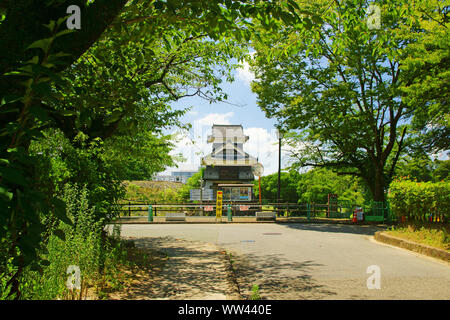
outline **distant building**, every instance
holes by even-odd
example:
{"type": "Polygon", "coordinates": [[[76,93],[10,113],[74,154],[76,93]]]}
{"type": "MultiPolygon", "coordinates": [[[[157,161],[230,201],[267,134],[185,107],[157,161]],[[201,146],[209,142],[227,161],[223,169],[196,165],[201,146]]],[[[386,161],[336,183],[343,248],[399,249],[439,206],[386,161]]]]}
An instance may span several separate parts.
{"type": "Polygon", "coordinates": [[[172,173],[169,175],[158,175],[156,176],[151,180],[156,181],[162,181],[175,182],[186,183],[188,179],[198,172],[199,171],[178,171],[174,172],[170,172],[172,173]]]}
{"type": "Polygon", "coordinates": [[[189,178],[191,177],[198,172],[198,170],[196,171],[177,171],[171,172],[172,177],[173,176],[180,177],[185,177],[189,178]]]}
{"type": "Polygon", "coordinates": [[[212,189],[215,197],[218,190],[223,190],[223,201],[249,201],[253,200],[253,186],[254,176],[252,171],[252,167],[258,164],[257,159],[251,156],[243,150],[244,143],[248,141],[249,137],[244,135],[242,125],[212,125],[212,135],[207,136],[207,142],[212,144],[212,152],[201,159],[201,164],[206,166],[203,178],[205,189],[212,189]]]}

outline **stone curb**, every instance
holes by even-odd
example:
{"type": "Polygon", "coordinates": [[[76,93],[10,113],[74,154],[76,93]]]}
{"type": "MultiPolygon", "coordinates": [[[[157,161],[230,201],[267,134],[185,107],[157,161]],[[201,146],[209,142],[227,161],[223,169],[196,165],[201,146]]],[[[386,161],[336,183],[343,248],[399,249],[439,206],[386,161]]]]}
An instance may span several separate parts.
{"type": "Polygon", "coordinates": [[[445,250],[414,242],[393,236],[387,234],[381,231],[377,231],[374,236],[374,239],[380,242],[399,247],[415,252],[422,254],[445,261],[446,262],[450,262],[450,252],[445,250]]]}
{"type": "Polygon", "coordinates": [[[229,253],[223,248],[219,248],[220,251],[224,262],[227,276],[227,280],[233,292],[228,297],[229,300],[245,300],[244,296],[241,294],[239,286],[236,277],[235,271],[233,266],[230,260],[229,253]]]}

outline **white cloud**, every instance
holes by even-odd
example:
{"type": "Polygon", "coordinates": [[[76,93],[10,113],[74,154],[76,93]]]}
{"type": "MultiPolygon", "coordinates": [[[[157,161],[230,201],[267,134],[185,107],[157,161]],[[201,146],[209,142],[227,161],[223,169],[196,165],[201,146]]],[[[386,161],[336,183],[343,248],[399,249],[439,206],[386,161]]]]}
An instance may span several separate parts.
{"type": "MultiPolygon", "coordinates": [[[[245,83],[250,86],[250,83],[255,80],[255,74],[250,70],[250,66],[248,62],[246,61],[245,60],[242,64],[242,67],[239,68],[238,67],[236,76],[237,78],[245,83]]],[[[252,58],[255,53],[256,52],[252,52],[249,54],[252,58]]]]}
{"type": "Polygon", "coordinates": [[[194,126],[205,126],[210,128],[213,124],[223,124],[227,125],[231,123],[230,122],[229,118],[233,117],[235,113],[231,112],[227,112],[229,113],[212,113],[205,116],[204,117],[194,121],[194,126]]]}
{"type": "Polygon", "coordinates": [[[242,81],[248,85],[250,85],[251,82],[255,80],[255,76],[253,72],[250,69],[250,68],[249,64],[245,61],[242,66],[242,67],[237,69],[237,79],[241,80],[242,81]]]}
{"type": "MultiPolygon", "coordinates": [[[[267,175],[275,173],[278,171],[278,141],[275,130],[269,131],[263,128],[254,127],[256,128],[250,128],[244,129],[244,134],[249,135],[249,140],[244,146],[244,150],[252,156],[258,158],[258,160],[264,167],[264,171],[263,175],[267,175]]],[[[287,146],[282,144],[282,170],[288,163],[288,150],[287,146]]]]}

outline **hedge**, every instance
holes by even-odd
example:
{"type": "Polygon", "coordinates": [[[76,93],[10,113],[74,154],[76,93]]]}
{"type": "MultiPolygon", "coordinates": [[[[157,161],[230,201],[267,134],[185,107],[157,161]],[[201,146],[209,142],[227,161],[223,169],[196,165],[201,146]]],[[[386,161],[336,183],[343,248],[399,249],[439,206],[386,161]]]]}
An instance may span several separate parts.
{"type": "Polygon", "coordinates": [[[388,197],[391,210],[398,217],[404,216],[409,219],[424,221],[430,221],[430,217],[434,221],[443,221],[448,222],[450,217],[449,215],[450,199],[450,181],[432,182],[419,182],[402,179],[397,179],[391,183],[388,193],[388,197]]]}

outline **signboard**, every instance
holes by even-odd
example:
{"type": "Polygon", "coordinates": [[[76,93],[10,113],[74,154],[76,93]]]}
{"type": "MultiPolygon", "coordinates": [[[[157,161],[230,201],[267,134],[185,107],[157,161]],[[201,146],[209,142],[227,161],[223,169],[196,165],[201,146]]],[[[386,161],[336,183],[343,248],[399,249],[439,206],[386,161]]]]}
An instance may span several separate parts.
{"type": "Polygon", "coordinates": [[[239,206],[239,210],[242,211],[248,211],[249,210],[249,206],[244,205],[240,205],[242,206],[239,206]]]}
{"type": "Polygon", "coordinates": [[[219,167],[219,175],[220,179],[225,180],[235,180],[239,179],[239,169],[240,168],[231,166],[232,167],[219,167]]]}
{"type": "Polygon", "coordinates": [[[217,191],[216,204],[216,219],[220,219],[221,221],[222,215],[222,197],[223,195],[222,191],[217,191]]]}
{"type": "Polygon", "coordinates": [[[210,201],[214,200],[213,195],[213,190],[211,189],[203,189],[203,191],[202,191],[199,189],[191,189],[190,192],[190,200],[193,201],[199,201],[201,200],[206,201],[210,201]],[[202,200],[201,198],[202,196],[202,200]]]}
{"type": "Polygon", "coordinates": [[[364,213],[363,215],[363,210],[362,208],[358,208],[354,210],[356,214],[357,218],[357,221],[363,221],[364,218],[363,217],[364,213]]]}
{"type": "Polygon", "coordinates": [[[204,209],[204,211],[213,211],[213,206],[205,206],[204,209]]]}

